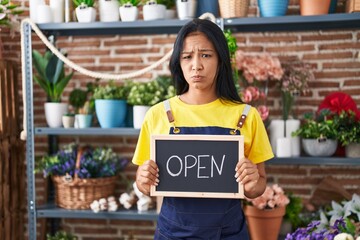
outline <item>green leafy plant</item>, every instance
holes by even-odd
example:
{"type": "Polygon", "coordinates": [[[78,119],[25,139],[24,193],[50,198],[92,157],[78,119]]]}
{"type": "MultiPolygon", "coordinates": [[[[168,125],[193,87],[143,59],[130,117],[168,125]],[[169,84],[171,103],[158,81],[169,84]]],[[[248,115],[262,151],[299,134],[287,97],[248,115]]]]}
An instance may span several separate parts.
{"type": "Polygon", "coordinates": [[[284,218],[288,220],[291,224],[293,228],[297,228],[303,224],[303,222],[300,216],[301,211],[302,213],[303,207],[303,206],[301,198],[293,195],[292,193],[288,193],[287,195],[290,201],[288,205],[286,207],[286,212],[284,218]]]}
{"type": "Polygon", "coordinates": [[[157,0],[157,4],[162,4],[166,6],[166,9],[173,9],[171,8],[175,7],[176,2],[175,1],[177,0],[157,0]]]}
{"type": "Polygon", "coordinates": [[[99,82],[98,78],[95,82],[96,83],[89,82],[86,86],[87,89],[85,90],[78,88],[73,89],[70,93],[69,98],[69,102],[71,106],[73,106],[76,115],[80,110],[84,106],[87,101],[89,101],[89,106],[87,107],[94,108],[94,103],[93,99],[88,100],[88,98],[89,94],[93,94],[94,90],[98,85],[98,80],[99,82]]]}
{"type": "Polygon", "coordinates": [[[130,90],[130,86],[126,85],[116,85],[111,79],[108,84],[104,85],[100,85],[95,88],[94,91],[93,95],[93,99],[103,99],[122,100],[126,100],[130,90]]]}
{"type": "Polygon", "coordinates": [[[171,82],[171,78],[161,76],[154,80],[149,82],[140,82],[134,83],[130,90],[127,100],[129,105],[136,105],[151,106],[156,104],[162,101],[175,95],[175,89],[171,82]]]}
{"type": "Polygon", "coordinates": [[[315,115],[311,113],[306,113],[304,116],[304,120],[305,122],[301,125],[299,129],[292,133],[292,136],[299,136],[305,139],[317,139],[322,138],[333,139],[337,139],[337,130],[335,127],[334,121],[332,118],[332,113],[326,109],[323,109],[317,116],[313,116],[315,115]]]}
{"type": "Polygon", "coordinates": [[[138,6],[142,4],[142,1],[140,0],[118,0],[121,7],[122,6],[127,5],[138,6]]]}
{"type": "Polygon", "coordinates": [[[8,26],[10,27],[14,25],[16,21],[16,17],[15,16],[20,14],[23,13],[23,10],[19,10],[18,8],[19,6],[10,2],[9,0],[1,0],[0,3],[0,26],[8,26]]]}
{"type": "Polygon", "coordinates": [[[59,231],[55,233],[56,234],[52,236],[51,234],[47,234],[46,239],[49,240],[75,240],[79,239],[75,236],[74,236],[70,233],[68,233],[64,231],[59,231]]]}
{"type": "Polygon", "coordinates": [[[73,0],[73,2],[75,6],[75,7],[82,6],[93,7],[95,2],[94,0],[73,0]]]}
{"type": "Polygon", "coordinates": [[[64,64],[56,55],[49,51],[46,51],[43,55],[34,49],[32,53],[34,66],[37,73],[34,75],[34,79],[46,93],[48,97],[50,102],[61,102],[61,96],[66,86],[72,77],[73,76],[73,72],[65,76],[64,64]]]}
{"type": "Polygon", "coordinates": [[[335,115],[334,119],[334,123],[335,127],[337,129],[338,135],[337,133],[337,138],[343,146],[349,145],[351,143],[360,143],[360,120],[357,119],[355,114],[353,111],[349,110],[350,111],[341,111],[339,115],[335,115]]]}

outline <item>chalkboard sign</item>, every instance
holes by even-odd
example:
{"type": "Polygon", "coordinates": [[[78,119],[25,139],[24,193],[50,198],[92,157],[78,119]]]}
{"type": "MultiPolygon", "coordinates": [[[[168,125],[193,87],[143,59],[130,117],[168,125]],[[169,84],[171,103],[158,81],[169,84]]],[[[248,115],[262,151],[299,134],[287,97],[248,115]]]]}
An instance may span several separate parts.
{"type": "Polygon", "coordinates": [[[243,188],[242,184],[238,183],[234,177],[236,164],[244,155],[244,140],[243,136],[221,135],[151,135],[151,159],[157,163],[159,170],[159,185],[151,187],[151,196],[193,197],[222,198],[244,198],[243,188]]]}

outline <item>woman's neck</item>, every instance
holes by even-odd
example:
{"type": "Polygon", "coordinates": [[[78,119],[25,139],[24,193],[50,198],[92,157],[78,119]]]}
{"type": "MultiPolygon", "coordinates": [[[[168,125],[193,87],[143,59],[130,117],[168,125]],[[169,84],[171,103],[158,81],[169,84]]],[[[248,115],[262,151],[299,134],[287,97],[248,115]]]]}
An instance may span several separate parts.
{"type": "Polygon", "coordinates": [[[180,95],[179,97],[181,101],[187,104],[194,105],[200,105],[209,103],[214,101],[218,98],[215,93],[213,94],[208,94],[210,93],[205,94],[200,92],[191,92],[189,91],[185,93],[180,95]]]}

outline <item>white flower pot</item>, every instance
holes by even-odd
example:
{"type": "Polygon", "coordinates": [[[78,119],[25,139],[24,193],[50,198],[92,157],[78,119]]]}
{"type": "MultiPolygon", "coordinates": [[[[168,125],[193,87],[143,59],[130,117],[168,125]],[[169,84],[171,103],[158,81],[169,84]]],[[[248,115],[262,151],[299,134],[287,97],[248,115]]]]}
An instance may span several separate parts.
{"type": "Polygon", "coordinates": [[[196,0],[176,0],[176,4],[178,16],[179,19],[181,20],[194,18],[195,17],[197,2],[196,0]]]}
{"type": "Polygon", "coordinates": [[[74,127],[75,117],[76,116],[69,116],[66,115],[62,116],[62,123],[65,129],[66,128],[72,128],[74,127]]]}
{"type": "Polygon", "coordinates": [[[300,120],[296,119],[288,119],[285,124],[286,126],[286,138],[289,138],[291,141],[291,156],[296,157],[300,156],[301,150],[300,137],[296,136],[297,137],[292,137],[291,134],[300,128],[300,124],[301,124],[300,120]]]}
{"type": "Polygon", "coordinates": [[[90,114],[76,114],[75,117],[75,124],[76,128],[87,128],[91,127],[92,119],[92,115],[90,114]]]}
{"type": "Polygon", "coordinates": [[[136,21],[138,18],[138,8],[134,6],[121,6],[119,9],[119,10],[121,21],[127,22],[132,21],[136,21]]]}
{"type": "Polygon", "coordinates": [[[119,21],[120,16],[119,14],[118,7],[119,9],[119,4],[117,0],[99,0],[99,9],[100,21],[103,22],[114,22],[119,21]]]}
{"type": "Polygon", "coordinates": [[[68,104],[66,103],[48,102],[44,104],[45,113],[46,121],[49,127],[52,128],[57,128],[62,127],[62,116],[67,113],[68,109],[68,104]]]}
{"type": "Polygon", "coordinates": [[[272,150],[275,154],[277,151],[277,139],[284,138],[285,136],[285,124],[284,120],[276,119],[275,119],[271,121],[269,127],[270,137],[270,141],[272,148],[272,150]]]}
{"type": "Polygon", "coordinates": [[[337,140],[335,140],[327,139],[323,141],[319,141],[318,139],[302,139],[302,143],[305,153],[311,156],[321,157],[325,157],[332,156],[336,151],[338,143],[337,140]]]}
{"type": "Polygon", "coordinates": [[[133,106],[133,125],[135,129],[140,129],[142,125],[146,112],[150,109],[150,106],[142,106],[137,105],[133,106]]]}
{"type": "Polygon", "coordinates": [[[145,21],[151,20],[164,19],[165,17],[166,8],[165,5],[159,4],[147,4],[143,6],[143,17],[145,21]]]}
{"type": "Polygon", "coordinates": [[[346,157],[353,158],[360,158],[360,143],[351,143],[345,147],[345,153],[346,157]]]}
{"type": "Polygon", "coordinates": [[[53,22],[58,23],[64,22],[64,4],[65,6],[64,0],[50,0],[50,6],[52,13],[53,18],[53,22]]]}
{"type": "Polygon", "coordinates": [[[176,17],[176,11],[172,9],[166,9],[165,14],[165,19],[175,19],[176,17]]]}
{"type": "Polygon", "coordinates": [[[52,16],[52,11],[50,7],[51,6],[45,5],[38,5],[37,8],[37,15],[36,19],[37,19],[36,23],[40,24],[45,23],[51,23],[53,21],[52,16]]]}
{"type": "Polygon", "coordinates": [[[78,22],[94,22],[96,18],[96,12],[95,8],[91,7],[84,7],[80,6],[75,9],[76,15],[78,22]]]}

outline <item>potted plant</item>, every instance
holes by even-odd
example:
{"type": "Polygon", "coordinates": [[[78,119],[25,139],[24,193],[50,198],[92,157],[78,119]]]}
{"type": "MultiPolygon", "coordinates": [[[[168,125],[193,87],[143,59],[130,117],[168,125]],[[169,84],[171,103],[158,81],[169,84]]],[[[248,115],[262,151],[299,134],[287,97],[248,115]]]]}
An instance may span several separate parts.
{"type": "Polygon", "coordinates": [[[197,0],[176,0],[176,6],[178,18],[181,20],[194,18],[196,13],[197,4],[197,0]]]}
{"type": "Polygon", "coordinates": [[[95,0],[73,0],[73,1],[75,7],[75,11],[78,22],[94,22],[96,18],[96,11],[94,7],[95,0]]]}
{"type": "Polygon", "coordinates": [[[138,11],[139,13],[138,7],[141,3],[141,0],[119,0],[119,4],[120,4],[119,10],[121,21],[136,21],[138,18],[138,11]]]}
{"type": "Polygon", "coordinates": [[[62,123],[62,115],[68,111],[68,103],[61,103],[61,97],[64,90],[66,86],[72,77],[73,76],[73,72],[67,75],[65,74],[64,65],[63,63],[56,55],[49,51],[46,51],[43,55],[36,50],[33,50],[32,54],[33,58],[33,62],[36,72],[34,75],[34,79],[39,85],[46,93],[49,101],[44,104],[46,120],[48,125],[53,128],[61,127],[62,123]]]}
{"type": "Polygon", "coordinates": [[[159,3],[155,0],[148,0],[150,1],[146,1],[143,7],[143,17],[145,21],[151,20],[164,19],[165,17],[166,9],[165,5],[159,3]]]}
{"type": "Polygon", "coordinates": [[[283,218],[286,212],[286,207],[290,201],[286,194],[284,193],[283,189],[276,184],[266,186],[265,192],[260,196],[254,199],[246,199],[244,208],[244,212],[248,225],[249,232],[252,239],[278,239],[278,237],[282,221],[283,218]]]}
{"type": "Polygon", "coordinates": [[[337,140],[337,130],[334,123],[331,112],[326,109],[324,109],[319,112],[318,116],[315,116],[311,113],[305,114],[304,119],[305,123],[301,124],[300,128],[292,133],[292,136],[298,136],[302,138],[302,145],[305,152],[306,153],[311,156],[332,156],[335,152],[337,148],[338,141],[337,140]]]}
{"type": "Polygon", "coordinates": [[[119,1],[117,0],[99,0],[99,11],[100,21],[103,22],[114,22],[119,21],[120,16],[119,11],[119,1]]]}
{"type": "Polygon", "coordinates": [[[350,110],[348,111],[342,111],[339,115],[335,115],[334,120],[337,131],[338,131],[337,138],[341,144],[341,145],[345,146],[345,153],[346,157],[360,158],[360,120],[356,116],[355,112],[350,110]]]}
{"type": "Polygon", "coordinates": [[[174,19],[176,17],[176,13],[175,6],[176,5],[175,0],[157,0],[157,3],[160,4],[165,5],[166,8],[165,13],[165,19],[174,19]]]}
{"type": "Polygon", "coordinates": [[[70,233],[68,233],[64,231],[60,231],[56,232],[54,235],[48,234],[47,233],[46,240],[75,240],[79,239],[75,236],[74,236],[70,233]]]}
{"type": "Polygon", "coordinates": [[[56,193],[55,201],[58,206],[69,209],[89,209],[91,203],[95,200],[113,195],[115,190],[115,184],[119,174],[127,165],[129,161],[121,157],[117,154],[109,147],[94,147],[90,146],[82,147],[72,143],[62,147],[58,152],[52,155],[46,155],[36,162],[35,172],[42,172],[45,178],[50,176],[54,183],[56,193]]]}
{"type": "Polygon", "coordinates": [[[146,113],[150,106],[154,105],[166,99],[175,95],[175,89],[171,82],[171,78],[163,76],[161,76],[156,79],[149,82],[142,82],[134,83],[129,92],[127,100],[130,105],[133,105],[133,126],[138,129],[141,128],[142,123],[146,113]]]}
{"type": "Polygon", "coordinates": [[[127,109],[127,101],[126,101],[129,90],[129,88],[123,85],[116,85],[113,81],[109,81],[109,83],[105,85],[100,85],[94,89],[93,99],[95,100],[95,105],[96,115],[100,124],[101,128],[107,128],[120,127],[124,126],[126,117],[127,109]]]}

